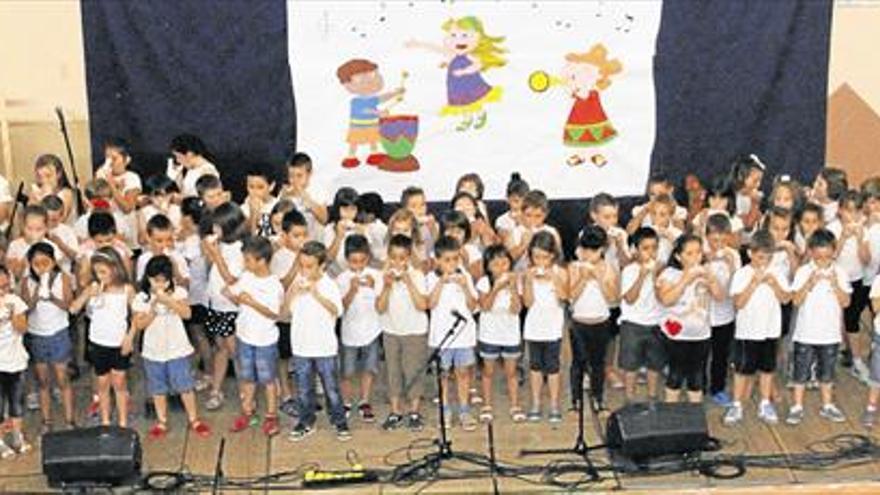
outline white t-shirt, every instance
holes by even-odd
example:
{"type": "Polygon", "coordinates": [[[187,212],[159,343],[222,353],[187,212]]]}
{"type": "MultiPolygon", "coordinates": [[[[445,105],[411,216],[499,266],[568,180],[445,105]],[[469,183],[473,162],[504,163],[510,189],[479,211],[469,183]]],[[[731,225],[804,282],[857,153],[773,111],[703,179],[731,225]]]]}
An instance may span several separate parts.
{"type": "MultiPolygon", "coordinates": [[[[428,331],[428,318],[426,312],[418,309],[413,302],[407,285],[402,281],[394,281],[391,286],[388,302],[388,307],[385,313],[380,314],[380,321],[383,331],[388,334],[401,336],[410,335],[425,335],[428,331]]],[[[414,268],[409,268],[408,272],[413,284],[419,293],[424,295],[426,288],[425,276],[422,271],[414,268]]]]}
{"type": "MultiPolygon", "coordinates": [[[[40,297],[36,302],[33,309],[28,313],[28,332],[35,335],[47,337],[67,329],[69,325],[68,312],[47,299],[40,297]]],[[[51,295],[58,299],[63,299],[63,273],[56,272],[53,280],[49,277],[45,282],[46,286],[50,286],[51,295]]],[[[41,288],[42,282],[30,278],[27,283],[31,298],[36,294],[49,296],[41,288]]]]}
{"type": "MultiPolygon", "coordinates": [[[[311,358],[316,357],[329,357],[337,355],[338,349],[338,341],[335,333],[336,317],[326,310],[309,292],[295,298],[290,304],[291,320],[291,348],[294,356],[311,358]]],[[[338,314],[342,314],[343,307],[338,287],[330,277],[325,274],[317,282],[317,291],[334,305],[338,314]]],[[[294,280],[294,285],[300,282],[294,280]]]]}
{"type": "MultiPolygon", "coordinates": [[[[802,304],[798,306],[793,340],[800,343],[818,345],[836,344],[841,342],[842,309],[834,293],[833,287],[830,281],[826,279],[821,279],[806,296],[802,304]]],[[[797,269],[792,286],[792,291],[797,291],[804,287],[814,271],[819,270],[815,262],[811,261],[797,269]]],[[[851,293],[852,289],[844,271],[835,265],[820,271],[835,277],[844,292],[851,293]]]]}
{"type": "Polygon", "coordinates": [[[718,301],[713,297],[710,298],[710,324],[714,327],[725,325],[734,321],[736,317],[736,310],[729,290],[732,274],[742,266],[740,255],[733,249],[728,247],[723,249],[722,253],[727,252],[733,257],[733,270],[724,258],[718,259],[710,259],[706,265],[724,291],[724,300],[718,301]]]}
{"type": "Polygon", "coordinates": [[[7,294],[0,299],[0,372],[11,373],[24,371],[27,367],[29,357],[23,342],[22,334],[14,330],[10,317],[27,311],[27,306],[21,298],[14,294],[7,294]]]}
{"type": "Polygon", "coordinates": [[[509,232],[513,231],[518,224],[509,210],[498,217],[497,216],[495,223],[495,227],[496,231],[505,231],[509,232]]]}
{"type": "MultiPolygon", "coordinates": [[[[34,243],[29,243],[22,237],[20,237],[15,239],[10,243],[6,252],[6,258],[10,260],[22,260],[26,261],[28,251],[34,243]]],[[[60,264],[61,261],[64,255],[60,248],[55,244],[47,239],[44,238],[36,242],[43,242],[53,246],[56,261],[60,264]]]]}
{"type": "Polygon", "coordinates": [[[348,307],[343,313],[341,327],[341,340],[344,346],[359,347],[366,346],[378,338],[382,331],[376,306],[376,299],[382,290],[383,278],[380,271],[367,267],[358,273],[348,269],[341,273],[336,280],[341,296],[347,294],[352,280],[356,277],[360,278],[362,282],[368,277],[372,278],[374,286],[370,287],[361,284],[348,307]]]}
{"type": "MultiPolygon", "coordinates": [[[[663,314],[663,309],[655,295],[654,278],[653,272],[647,275],[642,284],[638,297],[634,303],[630,304],[622,297],[621,302],[621,314],[620,321],[646,326],[654,326],[659,324],[663,314]]],[[[621,294],[624,294],[634,287],[639,276],[640,268],[639,263],[631,263],[622,270],[621,294]]]]}
{"type": "Polygon", "coordinates": [[[87,313],[91,321],[88,334],[90,342],[106,347],[116,348],[120,347],[128,329],[128,322],[129,310],[127,289],[116,292],[103,292],[90,299],[86,308],[87,313]]]}
{"type": "MultiPolygon", "coordinates": [[[[87,241],[90,237],[88,229],[88,222],[92,212],[89,212],[76,220],[73,226],[77,238],[81,242],[87,241]]],[[[111,214],[113,216],[118,233],[124,235],[123,229],[125,228],[126,219],[125,216],[118,211],[112,211],[111,214]]]]}
{"type": "Polygon", "coordinates": [[[198,192],[196,188],[196,183],[198,179],[205,175],[211,175],[219,177],[219,174],[216,168],[211,162],[205,160],[197,166],[186,171],[182,179],[177,175],[168,174],[172,179],[179,183],[181,187],[181,193],[184,198],[198,196],[198,192]]]}
{"type": "Polygon", "coordinates": [[[185,261],[189,275],[189,300],[192,305],[201,305],[207,307],[208,305],[207,287],[208,283],[208,263],[202,251],[201,240],[197,234],[193,234],[182,241],[177,243],[176,248],[185,261]]]}
{"type": "MultiPolygon", "coordinates": [[[[353,223],[352,227],[346,229],[340,242],[335,258],[329,262],[327,270],[331,276],[335,276],[345,271],[348,267],[347,260],[345,256],[345,242],[348,237],[358,232],[353,223]]],[[[329,248],[336,238],[336,223],[329,223],[323,227],[323,233],[321,238],[324,245],[329,248]]]]}
{"type": "MultiPolygon", "coordinates": [[[[208,295],[210,308],[217,311],[228,312],[233,312],[239,310],[238,306],[225,297],[221,292],[227,285],[216,266],[212,265],[209,272],[208,279],[208,295]]],[[[220,254],[227,266],[229,273],[234,277],[238,278],[242,273],[244,269],[243,265],[244,261],[241,249],[242,244],[240,240],[230,243],[219,242],[219,248],[220,254]]]]}
{"type": "MultiPolygon", "coordinates": [[[[705,284],[694,281],[687,286],[678,300],[670,306],[666,306],[660,327],[666,336],[673,340],[696,341],[709,339],[711,335],[711,327],[709,319],[709,302],[711,298],[709,289],[705,284]]],[[[682,271],[668,266],[660,275],[659,280],[671,285],[678,283],[683,275],[682,271]]]]}
{"type": "Polygon", "coordinates": [[[628,250],[628,235],[626,231],[618,226],[613,226],[606,230],[608,237],[608,241],[604,257],[607,262],[619,273],[622,267],[621,261],[621,256],[616,239],[618,237],[622,238],[622,244],[625,250],[628,250]]]}
{"type": "MultiPolygon", "coordinates": [[[[563,302],[559,300],[554,283],[551,278],[533,281],[533,304],[528,308],[524,324],[524,330],[523,339],[529,341],[553,341],[561,339],[565,320],[564,307],[563,302]]],[[[554,266],[553,271],[562,269],[554,266]]]]}
{"type": "MultiPolygon", "coordinates": [[[[300,197],[289,196],[288,198],[293,202],[297,210],[301,212],[306,220],[309,239],[321,239],[321,234],[323,226],[315,216],[311,209],[306,206],[304,201],[300,197]]],[[[310,181],[309,185],[306,187],[306,191],[313,201],[322,205],[328,205],[331,201],[330,197],[325,190],[310,181]]]]}
{"type": "MultiPolygon", "coordinates": [[[[73,227],[65,223],[60,223],[55,227],[49,231],[74,252],[79,252],[79,240],[73,227]]],[[[55,246],[56,250],[60,251],[61,257],[60,266],[69,273],[71,270],[73,260],[66,255],[60,248],[60,246],[55,246]]]]}
{"type": "MultiPolygon", "coordinates": [[[[587,281],[580,295],[571,304],[572,318],[577,321],[584,322],[596,322],[606,320],[610,317],[610,307],[608,302],[602,292],[599,281],[594,277],[587,281]]],[[[606,270],[613,270],[613,267],[606,263],[606,270]]],[[[576,267],[584,263],[582,262],[575,262],[572,264],[576,267]]]]}
{"type": "MultiPolygon", "coordinates": [[[[122,175],[114,176],[109,166],[103,166],[95,172],[95,177],[115,181],[123,195],[133,190],[141,191],[143,189],[141,179],[137,173],[127,169],[122,175]]],[[[119,212],[125,220],[117,224],[117,229],[131,246],[137,246],[137,209],[126,214],[121,211],[115,201],[110,201],[114,206],[114,210],[119,212]]]]}
{"type": "MultiPolygon", "coordinates": [[[[838,256],[835,263],[842,268],[847,275],[849,282],[859,281],[865,276],[865,266],[862,262],[859,255],[859,242],[856,237],[850,236],[844,242],[840,249],[838,256]]],[[[843,226],[838,217],[829,223],[826,228],[834,234],[838,242],[840,242],[843,230],[843,226]]]]}
{"type": "MultiPolygon", "coordinates": [[[[560,237],[557,230],[551,225],[545,224],[535,229],[531,229],[521,224],[516,224],[511,231],[510,229],[511,242],[516,245],[520,244],[527,231],[532,230],[532,235],[536,234],[539,232],[548,232],[559,242],[560,237]]],[[[519,272],[525,271],[529,266],[529,258],[527,250],[526,250],[519,259],[515,260],[514,271],[519,272]]]]}
{"type": "Polygon", "coordinates": [[[657,228],[653,227],[658,235],[658,250],[657,259],[664,264],[667,264],[674,247],[676,240],[682,235],[682,231],[670,223],[670,224],[665,231],[665,235],[660,233],[660,232],[657,228]]]}
{"type": "MultiPolygon", "coordinates": [[[[236,323],[236,336],[246,344],[263,347],[277,344],[279,333],[276,320],[265,316],[249,305],[241,303],[236,323]]],[[[280,312],[284,296],[284,289],[277,276],[271,274],[264,277],[259,277],[248,271],[244,271],[234,285],[229,288],[234,295],[248,294],[257,302],[276,315],[280,312]]]]}
{"type": "Polygon", "coordinates": [[[280,280],[289,274],[294,265],[297,258],[298,254],[284,246],[280,246],[273,254],[270,264],[270,272],[277,276],[280,280]]]}
{"type": "MultiPolygon", "coordinates": [[[[171,261],[175,269],[178,276],[186,280],[190,279],[189,265],[183,255],[175,250],[170,250],[164,253],[171,261]]],[[[140,281],[144,277],[147,264],[156,255],[147,249],[141,253],[137,260],[135,274],[136,272],[136,280],[140,281]]]]}
{"type": "Polygon", "coordinates": [[[169,204],[167,211],[163,211],[153,204],[147,204],[139,210],[141,224],[145,230],[148,222],[155,216],[161,214],[165,215],[171,222],[173,230],[176,231],[179,229],[182,215],[181,210],[179,205],[173,204],[169,204]]]}
{"type": "Polygon", "coordinates": [[[868,242],[870,254],[870,259],[865,268],[865,273],[863,282],[866,286],[872,284],[880,269],[880,223],[875,223],[866,230],[865,239],[868,242]]]}
{"type": "MultiPolygon", "coordinates": [[[[465,318],[463,322],[459,322],[452,337],[447,340],[442,348],[472,348],[476,346],[476,325],[471,311],[468,307],[465,290],[469,291],[472,296],[476,298],[476,292],[470,276],[465,273],[458,274],[465,277],[467,289],[463,289],[458,283],[450,282],[444,284],[437,305],[432,309],[429,327],[429,347],[438,347],[444,337],[456,320],[452,313],[453,309],[465,318]]],[[[426,276],[426,286],[428,294],[432,293],[437,284],[442,283],[440,278],[434,271],[426,276]]]]}
{"type": "Polygon", "coordinates": [[[388,237],[388,227],[380,220],[376,219],[371,223],[366,225],[366,236],[369,242],[371,253],[371,261],[374,267],[380,267],[387,257],[387,251],[386,240],[388,237]]]}
{"type": "MultiPolygon", "coordinates": [[[[511,312],[511,289],[518,290],[515,278],[509,285],[497,293],[490,311],[483,310],[480,315],[478,337],[479,341],[489,344],[503,346],[518,346],[520,342],[520,330],[519,313],[511,312]]],[[[479,294],[484,295],[491,292],[491,285],[488,276],[482,276],[477,284],[476,289],[479,294]]]]}
{"type": "MultiPolygon", "coordinates": [[[[155,303],[154,319],[144,330],[142,355],[144,359],[160,362],[165,362],[191,355],[193,350],[181,317],[164,304],[155,303]]],[[[136,313],[149,313],[154,305],[149,295],[140,291],[135,297],[132,303],[132,311],[136,313]]],[[[188,297],[187,291],[182,287],[176,286],[172,293],[172,299],[179,301],[186,301],[188,297]]]]}
{"type": "MultiPolygon", "coordinates": [[[[780,303],[769,283],[760,283],[754,291],[745,306],[736,313],[736,323],[735,338],[739,340],[755,340],[776,339],[781,336],[782,324],[780,303]]],[[[730,283],[730,296],[736,296],[744,292],[749,285],[755,273],[753,265],[747,265],[738,269],[734,274],[730,283]]],[[[775,278],[777,282],[783,289],[788,290],[788,281],[785,273],[768,265],[767,273],[775,278]]]]}
{"type": "Polygon", "coordinates": [[[776,249],[774,252],[769,263],[769,269],[774,270],[783,275],[786,282],[790,284],[793,276],[791,261],[787,253],[784,249],[776,249]]]}

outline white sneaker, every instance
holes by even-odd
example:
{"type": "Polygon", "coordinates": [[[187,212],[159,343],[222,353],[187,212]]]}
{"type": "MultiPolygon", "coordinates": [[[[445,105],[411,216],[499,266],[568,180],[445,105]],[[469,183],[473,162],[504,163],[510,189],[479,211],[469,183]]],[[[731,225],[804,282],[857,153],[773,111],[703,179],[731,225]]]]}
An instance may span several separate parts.
{"type": "Polygon", "coordinates": [[[868,384],[870,379],[870,371],[868,367],[864,361],[860,359],[854,360],[853,365],[850,370],[851,375],[855,378],[860,382],[864,384],[868,384]]]}
{"type": "Polygon", "coordinates": [[[779,420],[777,412],[772,402],[767,401],[760,404],[758,410],[758,418],[767,423],[773,425],[777,424],[779,420]]]}
{"type": "Polygon", "coordinates": [[[31,392],[27,394],[26,401],[26,406],[28,410],[33,411],[38,410],[40,406],[39,397],[39,392],[31,392]]]}
{"type": "Polygon", "coordinates": [[[840,411],[838,407],[832,403],[830,403],[822,406],[820,410],[819,415],[827,419],[832,422],[837,423],[842,423],[846,421],[845,415],[840,411]]]}
{"type": "Polygon", "coordinates": [[[743,409],[740,403],[735,402],[729,406],[723,418],[724,425],[729,426],[733,426],[740,423],[743,419],[743,409]]]}

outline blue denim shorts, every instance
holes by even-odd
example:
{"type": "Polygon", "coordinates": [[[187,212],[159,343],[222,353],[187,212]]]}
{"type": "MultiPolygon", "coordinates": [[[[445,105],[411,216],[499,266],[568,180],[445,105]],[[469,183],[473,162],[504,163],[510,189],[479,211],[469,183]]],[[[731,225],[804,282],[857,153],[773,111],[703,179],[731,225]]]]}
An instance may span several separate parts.
{"type": "Polygon", "coordinates": [[[236,348],[236,357],[238,365],[237,371],[241,380],[257,383],[263,385],[273,383],[277,376],[278,348],[276,344],[272,344],[267,346],[255,346],[245,343],[241,339],[237,339],[236,348]]]}
{"type": "Polygon", "coordinates": [[[188,356],[167,361],[154,361],[147,359],[143,359],[146,378],[146,386],[148,394],[152,396],[157,395],[167,395],[173,393],[178,394],[194,390],[194,381],[191,368],[190,357],[188,356]]]}
{"type": "Polygon", "coordinates": [[[448,371],[455,366],[456,369],[465,368],[474,365],[476,361],[475,353],[473,348],[452,348],[450,349],[443,349],[440,351],[441,367],[443,371],[448,371]]]}
{"type": "Polygon", "coordinates": [[[41,336],[28,333],[25,339],[30,358],[35,363],[46,363],[53,364],[64,363],[70,360],[72,355],[72,344],[69,332],[67,328],[48,336],[41,336]]]}
{"type": "Polygon", "coordinates": [[[500,357],[504,359],[517,359],[522,355],[522,351],[519,345],[510,346],[493,344],[482,342],[478,342],[478,350],[481,358],[491,360],[495,360],[500,357]]]}
{"type": "Polygon", "coordinates": [[[342,375],[345,377],[351,377],[359,371],[364,372],[369,372],[377,375],[379,371],[380,339],[378,336],[375,340],[364,346],[342,346],[341,361],[342,375]]]}

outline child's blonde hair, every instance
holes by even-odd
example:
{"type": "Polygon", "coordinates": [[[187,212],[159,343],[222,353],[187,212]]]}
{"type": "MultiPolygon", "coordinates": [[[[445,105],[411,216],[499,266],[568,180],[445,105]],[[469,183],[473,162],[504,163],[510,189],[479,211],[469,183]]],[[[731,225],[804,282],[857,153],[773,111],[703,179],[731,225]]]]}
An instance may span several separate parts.
{"type": "Polygon", "coordinates": [[[623,68],[621,62],[617,59],[608,59],[608,49],[601,43],[596,43],[586,53],[570,53],[565,56],[565,61],[573,63],[583,63],[592,65],[598,67],[601,78],[596,83],[597,89],[602,90],[606,89],[611,83],[610,75],[611,76],[621,72],[623,68]]]}
{"type": "Polygon", "coordinates": [[[490,36],[485,31],[482,23],[476,16],[466,16],[460,18],[447,20],[442,26],[443,31],[449,32],[454,28],[472,31],[476,32],[479,38],[477,44],[472,53],[480,62],[482,71],[497,67],[503,67],[508,61],[501,55],[508,51],[499,45],[506,39],[502,36],[490,36]]]}

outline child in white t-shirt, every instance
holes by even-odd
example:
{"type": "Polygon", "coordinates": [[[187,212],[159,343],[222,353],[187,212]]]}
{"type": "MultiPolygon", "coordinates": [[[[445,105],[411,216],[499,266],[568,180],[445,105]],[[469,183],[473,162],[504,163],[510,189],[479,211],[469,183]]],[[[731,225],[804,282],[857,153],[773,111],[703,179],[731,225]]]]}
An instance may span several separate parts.
{"type": "MultiPolygon", "coordinates": [[[[277,243],[270,264],[270,270],[281,282],[286,291],[290,288],[291,284],[297,273],[297,266],[296,262],[299,252],[307,239],[308,233],[308,228],[306,219],[298,210],[294,209],[285,213],[282,220],[277,243]]],[[[293,389],[288,371],[291,357],[291,324],[286,311],[282,311],[277,325],[279,330],[278,349],[279,356],[278,369],[282,371],[278,374],[280,401],[280,411],[292,417],[296,415],[296,402],[294,398],[293,389]]]]}
{"type": "Polygon", "coordinates": [[[870,358],[870,377],[868,398],[866,407],[861,419],[861,423],[867,428],[872,428],[876,421],[878,406],[878,402],[880,402],[880,277],[875,277],[874,281],[870,289],[870,295],[871,307],[874,314],[871,351],[870,358]]]}
{"type": "Polygon", "coordinates": [[[256,165],[248,170],[246,180],[247,196],[241,205],[242,211],[247,221],[248,231],[253,234],[266,237],[270,236],[272,232],[271,221],[271,213],[278,200],[273,194],[275,187],[275,182],[268,168],[263,165],[256,165]]]}
{"type": "Polygon", "coordinates": [[[209,266],[202,250],[201,239],[198,232],[198,227],[203,217],[203,205],[201,199],[195,196],[188,196],[183,199],[181,205],[181,219],[176,246],[177,253],[184,259],[189,275],[188,300],[191,308],[191,316],[185,322],[188,333],[196,348],[201,364],[201,372],[195,379],[195,390],[200,393],[211,386],[212,355],[211,344],[205,332],[205,325],[208,309],[208,298],[207,291],[209,266]]]}
{"type": "Polygon", "coordinates": [[[570,378],[572,410],[577,411],[581,406],[584,373],[589,373],[591,408],[595,412],[605,410],[604,399],[606,353],[612,332],[610,324],[611,313],[610,306],[620,298],[619,273],[603,256],[609,240],[604,229],[593,224],[584,228],[579,235],[576,253],[577,261],[571,263],[568,268],[569,287],[568,296],[571,302],[572,325],[569,333],[572,353],[570,378]]]}
{"type": "Polygon", "coordinates": [[[165,254],[152,257],[145,267],[141,287],[132,304],[134,329],[144,332],[142,355],[146,379],[147,392],[153,398],[157,422],[149,429],[149,438],[156,440],[164,438],[168,430],[168,417],[167,394],[179,394],[187,415],[189,428],[197,435],[203,437],[210,435],[210,427],[199,419],[195,394],[195,385],[191,371],[191,359],[193,348],[188,340],[183,321],[191,316],[187,290],[174,284],[173,261],[165,254]]]}
{"type": "Polygon", "coordinates": [[[342,298],[344,310],[341,323],[342,358],[342,378],[340,386],[346,409],[350,411],[353,401],[352,378],[360,372],[360,395],[357,407],[360,418],[365,422],[370,423],[375,421],[375,416],[370,402],[374,379],[379,370],[380,336],[382,331],[376,306],[377,295],[382,292],[382,273],[369,266],[371,254],[369,242],[366,237],[360,234],[351,234],[345,241],[344,250],[348,268],[336,278],[342,298]]]}
{"type": "Polygon", "coordinates": [[[60,249],[53,243],[47,239],[48,228],[46,211],[41,205],[30,205],[24,208],[22,235],[10,242],[5,254],[5,262],[7,268],[16,279],[24,276],[28,267],[27,254],[30,247],[38,242],[47,242],[54,248],[56,260],[61,261],[63,254],[60,249]]]}
{"type": "Polygon", "coordinates": [[[515,423],[523,422],[526,418],[525,414],[519,404],[517,368],[518,361],[522,353],[519,316],[521,303],[516,274],[512,271],[513,259],[507,250],[500,243],[487,248],[484,254],[485,274],[478,282],[476,288],[479,295],[481,310],[478,333],[478,345],[480,356],[483,360],[482,379],[482,390],[485,403],[480,412],[480,421],[489,421],[493,420],[492,397],[493,381],[496,361],[502,358],[510,406],[510,416],[515,423]]]}
{"type": "Polygon", "coordinates": [[[62,269],[68,273],[72,273],[72,265],[79,255],[79,240],[74,228],[68,223],[64,222],[65,209],[65,205],[63,201],[59,196],[54,195],[50,195],[43,198],[40,204],[45,208],[47,216],[47,223],[48,231],[45,237],[54,244],[61,252],[61,258],[59,263],[62,269]]]}
{"type": "Polygon", "coordinates": [[[172,202],[172,198],[176,190],[176,186],[170,178],[163,174],[149,177],[145,183],[149,204],[142,206],[137,212],[137,233],[139,245],[146,245],[148,241],[147,225],[154,216],[161,214],[166,216],[174,227],[172,231],[177,232],[181,224],[181,210],[180,205],[172,202]]]}
{"type": "Polygon", "coordinates": [[[441,230],[441,236],[447,236],[451,237],[457,241],[461,247],[461,268],[471,276],[473,280],[477,280],[482,277],[483,271],[482,250],[478,240],[474,240],[471,224],[463,213],[451,210],[446,212],[442,215],[440,220],[441,230]]]}
{"type": "Polygon", "coordinates": [[[749,247],[750,264],[738,269],[733,275],[730,285],[730,293],[737,309],[734,348],[734,365],[735,369],[733,393],[733,400],[724,417],[724,425],[734,425],[742,421],[743,415],[742,402],[751,396],[754,374],[758,373],[761,400],[758,409],[758,418],[770,424],[778,423],[778,416],[772,401],[774,373],[776,369],[777,342],[782,334],[782,306],[790,300],[788,275],[783,268],[772,266],[771,260],[776,248],[772,235],[765,230],[759,230],[751,236],[749,247]]]}
{"type": "Polygon", "coordinates": [[[851,190],[842,194],[838,202],[837,216],[827,224],[827,229],[833,233],[837,241],[836,264],[843,269],[852,288],[851,302],[844,310],[844,348],[842,362],[843,367],[851,367],[851,374],[864,383],[869,380],[869,371],[859,336],[861,315],[869,301],[868,296],[870,285],[864,285],[862,280],[865,273],[867,257],[863,259],[860,247],[866,239],[865,219],[862,213],[863,197],[859,191],[851,190]]]}
{"type": "Polygon", "coordinates": [[[793,339],[794,345],[793,402],[785,422],[792,425],[800,424],[804,416],[803,401],[806,381],[810,378],[810,369],[815,359],[817,377],[820,384],[822,404],[819,415],[833,422],[844,422],[846,418],[833,402],[833,391],[834,375],[841,336],[842,309],[850,303],[851,288],[844,271],[834,263],[836,243],[833,233],[825,229],[817,229],[809,238],[807,244],[811,261],[799,268],[792,283],[793,301],[798,308],[793,339]]]}
{"type": "Polygon", "coordinates": [[[650,220],[650,225],[657,232],[659,240],[658,253],[658,258],[665,263],[669,259],[676,241],[682,234],[682,230],[677,227],[673,221],[673,216],[676,206],[674,199],[670,196],[662,195],[654,199],[649,205],[650,207],[648,217],[650,220]]]}
{"type": "Polygon", "coordinates": [[[435,348],[439,347],[442,372],[443,401],[446,408],[444,420],[448,426],[452,424],[451,407],[447,401],[448,393],[448,373],[454,366],[460,422],[464,431],[473,431],[477,425],[476,421],[470,411],[469,399],[472,368],[477,360],[474,351],[476,344],[476,324],[472,314],[477,308],[478,300],[470,275],[462,269],[461,245],[453,237],[443,236],[434,245],[437,269],[427,275],[426,286],[428,293],[428,307],[431,312],[429,331],[429,346],[435,348]]]}
{"type": "Polygon", "coordinates": [[[268,270],[272,252],[271,242],[265,237],[252,236],[245,238],[242,247],[244,271],[235,283],[226,289],[226,296],[241,308],[236,323],[236,368],[240,385],[242,414],[233,421],[231,432],[242,432],[252,425],[256,417],[255,406],[256,385],[262,385],[265,391],[266,409],[261,430],[268,438],[281,432],[277,414],[277,390],[276,386],[278,354],[278,330],[276,323],[279,318],[284,292],[280,280],[268,270]]]}
{"type": "Polygon", "coordinates": [[[337,284],[324,272],[324,265],[328,260],[327,249],[318,241],[308,241],[303,246],[298,256],[297,267],[298,273],[288,290],[284,305],[290,316],[293,371],[296,383],[299,410],[298,421],[289,435],[291,441],[301,441],[315,431],[315,374],[319,375],[329,407],[330,422],[334,425],[338,441],[347,441],[352,438],[347,422],[338,382],[338,342],[335,331],[337,318],[343,314],[342,299],[337,284]]]}
{"type": "Polygon", "coordinates": [[[39,386],[39,401],[44,431],[50,431],[52,422],[51,399],[52,375],[60,391],[63,405],[65,422],[71,428],[74,424],[74,406],[73,393],[68,376],[68,365],[72,357],[72,343],[69,330],[69,318],[68,309],[73,296],[73,284],[71,276],[61,269],[55,258],[55,248],[45,242],[39,242],[31,246],[27,254],[29,269],[21,281],[21,296],[29,307],[27,345],[39,386]]]}
{"type": "Polygon", "coordinates": [[[403,234],[395,234],[389,239],[388,246],[387,266],[383,274],[382,289],[376,301],[383,332],[383,342],[388,380],[388,392],[391,410],[382,426],[384,430],[395,430],[404,423],[404,408],[403,399],[407,401],[406,427],[411,431],[421,431],[425,423],[419,411],[420,401],[424,387],[424,379],[418,373],[427,357],[427,335],[428,331],[427,300],[424,273],[411,265],[414,254],[413,239],[403,234]]]}
{"type": "Polygon", "coordinates": [[[353,188],[344,187],[337,190],[331,210],[331,220],[325,225],[321,239],[328,251],[328,255],[330,259],[327,270],[331,277],[335,277],[347,268],[347,263],[344,251],[345,240],[351,235],[356,233],[363,234],[365,230],[364,226],[357,224],[355,220],[358,214],[358,208],[357,204],[358,194],[353,188]]]}
{"type": "Polygon", "coordinates": [[[741,267],[741,259],[739,253],[731,246],[733,233],[730,217],[723,213],[714,213],[707,218],[705,228],[706,268],[710,271],[722,289],[722,297],[718,299],[710,298],[709,317],[712,331],[710,351],[709,382],[707,389],[715,404],[724,407],[730,406],[730,397],[726,392],[730,350],[734,337],[734,322],[736,313],[733,299],[729,292],[730,281],[735,271],[741,267]]]}
{"type": "Polygon", "coordinates": [[[549,396],[550,408],[549,419],[550,423],[559,423],[563,420],[560,408],[560,360],[561,342],[565,320],[564,304],[568,297],[569,280],[567,272],[557,265],[561,257],[557,238],[548,232],[542,231],[535,234],[531,239],[528,251],[531,266],[522,276],[521,280],[523,305],[527,308],[523,337],[528,346],[530,373],[531,404],[527,417],[528,422],[538,422],[542,420],[541,396],[545,375],[549,396]]]}
{"type": "Polygon", "coordinates": [[[0,265],[0,420],[9,417],[13,438],[12,448],[0,438],[0,457],[7,459],[13,457],[16,453],[24,454],[32,448],[23,435],[22,424],[25,384],[25,374],[28,364],[28,354],[23,343],[23,335],[27,332],[28,326],[26,313],[27,307],[24,301],[12,292],[12,277],[5,266],[0,265]]]}
{"type": "Polygon", "coordinates": [[[621,275],[621,302],[619,367],[624,370],[625,390],[627,399],[634,400],[637,375],[640,368],[647,367],[647,393],[649,399],[656,399],[658,379],[666,363],[663,340],[660,334],[659,325],[662,314],[662,309],[655,295],[655,281],[663,265],[657,260],[658,238],[655,230],[650,227],[640,227],[628,238],[633,248],[634,261],[625,267],[621,275]]]}
{"type": "Polygon", "coordinates": [[[705,371],[711,336],[711,324],[709,318],[710,299],[723,297],[724,288],[720,286],[713,273],[703,263],[703,241],[699,236],[684,234],[676,240],[668,265],[658,278],[655,290],[659,301],[666,309],[661,325],[669,366],[666,382],[665,401],[678,402],[682,389],[686,389],[688,402],[702,403],[705,378],[705,371]]]}
{"type": "MultiPolygon", "coordinates": [[[[205,330],[209,338],[213,340],[216,346],[213,358],[213,370],[211,389],[206,405],[207,410],[215,410],[220,408],[224,401],[222,388],[230,358],[236,355],[235,344],[236,319],[239,314],[239,305],[229,298],[224,288],[234,286],[244,269],[244,262],[242,250],[242,240],[246,234],[245,218],[239,207],[233,203],[228,202],[219,205],[210,212],[211,233],[204,237],[202,244],[202,252],[210,264],[207,287],[208,303],[208,312],[205,325],[205,330]]],[[[215,178],[209,175],[202,178],[215,178]]]]}
{"type": "Polygon", "coordinates": [[[329,216],[328,211],[329,197],[312,179],[312,171],[313,167],[311,159],[306,153],[298,152],[293,154],[287,163],[287,182],[281,192],[281,197],[290,199],[296,204],[296,209],[304,215],[308,224],[309,240],[320,240],[322,227],[328,222],[329,216]]]}
{"type": "Polygon", "coordinates": [[[142,184],[140,176],[128,168],[132,161],[130,147],[126,141],[120,138],[109,138],[103,144],[105,163],[95,171],[95,178],[106,180],[110,190],[110,201],[114,211],[120,212],[124,217],[124,221],[119,226],[130,248],[137,245],[137,223],[136,216],[137,202],[142,190],[142,184]]]}

